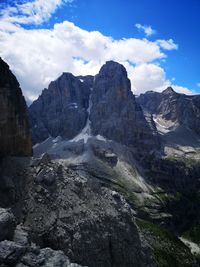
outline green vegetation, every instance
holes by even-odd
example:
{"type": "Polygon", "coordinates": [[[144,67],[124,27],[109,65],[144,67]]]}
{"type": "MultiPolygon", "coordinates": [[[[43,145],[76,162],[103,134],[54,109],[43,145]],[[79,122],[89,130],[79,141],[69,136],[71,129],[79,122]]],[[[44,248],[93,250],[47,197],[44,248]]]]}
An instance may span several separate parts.
{"type": "Polygon", "coordinates": [[[198,225],[195,225],[190,229],[183,234],[183,237],[191,241],[200,245],[200,224],[196,224],[198,225]]]}
{"type": "Polygon", "coordinates": [[[142,232],[145,238],[146,238],[153,249],[155,259],[159,267],[185,267],[198,266],[196,260],[187,247],[177,238],[169,232],[166,230],[150,222],[138,219],[137,220],[137,224],[142,232]]]}
{"type": "Polygon", "coordinates": [[[170,156],[165,157],[164,160],[173,161],[173,162],[176,161],[182,161],[182,159],[175,156],[170,155],[170,156]]]}

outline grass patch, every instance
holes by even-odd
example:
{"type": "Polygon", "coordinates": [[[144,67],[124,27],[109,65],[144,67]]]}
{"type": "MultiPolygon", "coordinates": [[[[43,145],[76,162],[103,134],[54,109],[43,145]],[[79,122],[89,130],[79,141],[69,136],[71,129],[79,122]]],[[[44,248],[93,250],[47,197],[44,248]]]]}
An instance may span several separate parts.
{"type": "Polygon", "coordinates": [[[198,225],[195,225],[190,229],[183,234],[183,237],[191,241],[200,245],[200,224],[196,224],[198,225]]]}
{"type": "Polygon", "coordinates": [[[189,249],[176,237],[166,230],[157,225],[154,224],[150,222],[138,219],[137,220],[137,224],[142,232],[144,236],[153,249],[155,259],[159,267],[185,267],[198,266],[196,260],[192,254],[191,254],[189,249]]]}

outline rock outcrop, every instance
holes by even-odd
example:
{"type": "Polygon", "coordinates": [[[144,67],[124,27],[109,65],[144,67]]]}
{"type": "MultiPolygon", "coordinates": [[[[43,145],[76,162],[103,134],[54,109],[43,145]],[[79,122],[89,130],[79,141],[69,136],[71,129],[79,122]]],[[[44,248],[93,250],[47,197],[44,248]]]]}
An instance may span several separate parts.
{"type": "Polygon", "coordinates": [[[130,80],[128,79],[126,69],[120,64],[113,61],[109,61],[104,65],[103,65],[98,75],[95,76],[92,94],[92,105],[90,117],[92,130],[95,135],[99,134],[107,138],[126,145],[134,147],[139,147],[144,150],[148,148],[155,149],[158,147],[158,140],[151,130],[145,118],[140,106],[136,101],[131,89],[130,80]]]}
{"type": "Polygon", "coordinates": [[[53,266],[60,267],[81,267],[81,265],[71,263],[67,256],[61,251],[57,251],[53,250],[50,248],[46,248],[40,249],[36,247],[32,246],[22,245],[18,243],[11,241],[5,240],[1,242],[0,243],[0,262],[1,266],[6,267],[12,266],[21,267],[55,267],[53,266]]]}
{"type": "Polygon", "coordinates": [[[5,240],[3,239],[8,239],[12,238],[14,234],[15,224],[15,218],[11,211],[6,209],[0,208],[0,241],[5,240]]]}
{"type": "Polygon", "coordinates": [[[75,171],[67,167],[52,162],[47,164],[40,164],[28,171],[30,179],[28,195],[24,196],[26,200],[24,210],[24,224],[29,230],[30,235],[32,239],[38,246],[43,247],[49,246],[56,250],[63,250],[68,257],[74,262],[84,265],[93,267],[130,266],[154,266],[153,261],[150,257],[151,253],[149,248],[144,256],[139,234],[135,223],[134,212],[122,196],[118,193],[101,185],[97,178],[82,177],[75,171]],[[55,178],[53,183],[48,183],[44,180],[32,179],[40,174],[44,177],[51,175],[55,178]],[[146,260],[149,261],[149,265],[144,264],[146,260]]]}
{"type": "MultiPolygon", "coordinates": [[[[26,177],[21,198],[12,205],[12,209],[15,211],[18,224],[13,238],[0,242],[0,262],[8,265],[18,263],[30,266],[38,266],[40,261],[44,262],[42,266],[55,260],[55,264],[60,256],[63,264],[63,265],[48,265],[51,266],[69,266],[63,263],[68,262],[67,257],[72,261],[84,266],[93,267],[102,267],[106,266],[111,267],[130,267],[134,266],[149,267],[156,267],[153,252],[146,242],[142,244],[139,231],[135,221],[135,212],[120,193],[108,187],[100,180],[87,174],[80,175],[78,172],[58,162],[51,161],[44,163],[41,157],[40,161],[36,160],[29,165],[28,163],[23,166],[19,167],[19,171],[16,175],[18,179],[26,177]],[[48,178],[53,177],[50,184],[46,182],[48,178]],[[47,251],[49,256],[45,256],[47,251]],[[37,179],[39,175],[41,179],[37,179]]],[[[7,171],[7,165],[4,170],[7,171]]]]}
{"type": "Polygon", "coordinates": [[[29,128],[27,114],[26,104],[23,96],[18,82],[16,78],[10,70],[8,65],[0,58],[0,104],[1,102],[0,111],[0,157],[9,155],[10,156],[30,156],[32,153],[32,146],[30,130],[29,128]]]}

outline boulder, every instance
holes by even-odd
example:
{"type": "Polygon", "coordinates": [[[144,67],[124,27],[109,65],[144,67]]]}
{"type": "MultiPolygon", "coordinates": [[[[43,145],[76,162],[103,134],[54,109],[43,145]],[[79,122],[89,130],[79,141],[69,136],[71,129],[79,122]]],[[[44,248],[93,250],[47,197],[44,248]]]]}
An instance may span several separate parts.
{"type": "Polygon", "coordinates": [[[11,211],[8,209],[0,208],[0,241],[7,239],[11,239],[14,233],[15,225],[15,218],[11,211]]]}
{"type": "Polygon", "coordinates": [[[7,266],[15,266],[15,265],[19,260],[21,256],[25,253],[26,249],[27,248],[23,246],[16,243],[12,241],[5,240],[0,242],[0,264],[4,264],[7,266]]]}

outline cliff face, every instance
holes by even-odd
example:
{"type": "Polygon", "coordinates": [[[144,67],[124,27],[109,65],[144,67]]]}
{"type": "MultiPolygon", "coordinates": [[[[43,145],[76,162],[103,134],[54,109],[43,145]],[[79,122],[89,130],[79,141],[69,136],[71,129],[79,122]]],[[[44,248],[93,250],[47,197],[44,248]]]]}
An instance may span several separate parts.
{"type": "Polygon", "coordinates": [[[91,76],[87,77],[85,83],[83,78],[76,77],[69,73],[63,73],[57,80],[50,83],[48,89],[44,89],[41,95],[29,108],[30,122],[32,128],[33,142],[36,143],[40,142],[51,136],[55,137],[59,135],[66,138],[72,138],[79,133],[86,123],[89,94],[89,85],[91,82],[91,76]]]}
{"type": "Polygon", "coordinates": [[[0,104],[1,102],[0,111],[0,156],[8,156],[6,155],[15,156],[30,156],[32,153],[32,149],[31,136],[28,123],[27,114],[26,104],[23,96],[18,82],[16,78],[10,70],[8,65],[0,58],[0,104]]]}
{"type": "Polygon", "coordinates": [[[126,69],[119,63],[112,61],[108,61],[101,69],[99,73],[95,77],[91,76],[82,76],[76,77],[69,73],[65,73],[59,77],[56,81],[50,83],[49,87],[42,92],[42,95],[29,107],[30,120],[33,136],[33,142],[36,143],[42,142],[50,136],[55,137],[60,136],[64,138],[71,139],[77,135],[82,133],[84,127],[89,126],[89,130],[90,136],[102,135],[104,137],[128,146],[139,148],[146,152],[153,149],[156,149],[159,145],[158,139],[147,122],[140,105],[136,101],[131,89],[130,80],[128,79],[126,69]]]}
{"type": "Polygon", "coordinates": [[[140,106],[136,101],[131,89],[130,79],[128,79],[126,69],[119,63],[113,61],[109,61],[104,65],[103,65],[99,73],[95,78],[92,94],[92,101],[91,116],[92,128],[94,135],[99,134],[107,138],[126,145],[134,147],[139,147],[147,150],[158,147],[157,138],[153,134],[145,118],[142,110],[140,106]]]}

